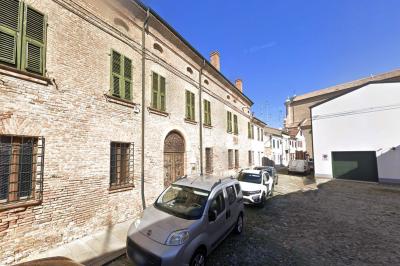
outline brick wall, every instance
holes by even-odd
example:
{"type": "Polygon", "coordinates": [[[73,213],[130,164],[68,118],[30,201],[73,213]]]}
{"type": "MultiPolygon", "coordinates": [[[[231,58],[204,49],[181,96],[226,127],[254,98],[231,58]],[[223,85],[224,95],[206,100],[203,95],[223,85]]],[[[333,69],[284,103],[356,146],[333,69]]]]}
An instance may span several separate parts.
{"type": "MultiPolygon", "coordinates": [[[[0,211],[0,261],[5,264],[12,264],[33,253],[37,253],[72,241],[139,215],[141,210],[140,189],[140,160],[141,114],[136,113],[133,106],[111,101],[106,95],[110,89],[110,53],[112,48],[133,60],[133,103],[141,103],[141,70],[140,37],[143,12],[132,5],[103,9],[92,0],[82,1],[52,0],[26,0],[28,4],[48,15],[47,48],[47,74],[51,84],[22,75],[18,77],[15,73],[0,69],[0,134],[42,136],[46,138],[43,202],[38,205],[0,211]],[[135,142],[135,187],[127,190],[109,191],[110,141],[135,142]]],[[[151,203],[163,188],[163,151],[164,139],[171,130],[181,131],[186,143],[186,173],[199,173],[199,125],[185,123],[185,89],[194,92],[196,96],[196,121],[199,117],[198,83],[200,66],[196,62],[194,56],[178,40],[155,22],[147,37],[148,58],[146,68],[146,107],[138,106],[141,111],[146,113],[145,182],[147,203],[151,203]],[[149,113],[147,108],[150,104],[151,70],[165,76],[167,83],[167,117],[149,113]],[[159,54],[152,48],[155,42],[162,45],[164,52],[159,54]],[[187,73],[187,65],[194,69],[193,74],[187,73]]],[[[211,101],[213,129],[204,129],[204,148],[213,147],[214,172],[221,175],[234,174],[228,170],[228,149],[240,149],[240,167],[248,167],[248,150],[263,152],[263,142],[248,140],[247,135],[247,123],[250,118],[247,110],[250,105],[233,91],[229,84],[209,68],[202,77],[210,82],[204,88],[204,98],[211,101]],[[226,110],[231,111],[239,116],[239,137],[226,133],[226,110]]]]}

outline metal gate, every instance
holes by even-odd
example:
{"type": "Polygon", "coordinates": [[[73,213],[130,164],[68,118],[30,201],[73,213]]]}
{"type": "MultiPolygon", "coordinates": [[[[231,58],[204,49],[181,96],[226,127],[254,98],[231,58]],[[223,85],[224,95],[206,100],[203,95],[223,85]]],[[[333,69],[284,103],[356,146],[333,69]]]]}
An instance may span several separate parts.
{"type": "Polygon", "coordinates": [[[378,182],[377,159],[376,152],[372,151],[365,151],[361,152],[332,152],[332,164],[333,178],[354,180],[367,181],[378,182]]]}

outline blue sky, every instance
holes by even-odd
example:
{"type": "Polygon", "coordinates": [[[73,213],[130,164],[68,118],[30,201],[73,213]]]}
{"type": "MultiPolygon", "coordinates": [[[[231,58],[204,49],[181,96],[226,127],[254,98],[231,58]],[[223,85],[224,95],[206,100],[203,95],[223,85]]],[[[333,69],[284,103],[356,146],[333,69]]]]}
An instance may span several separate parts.
{"type": "Polygon", "coordinates": [[[301,94],[333,85],[398,68],[400,64],[400,1],[396,0],[250,0],[203,0],[199,1],[177,0],[145,0],[144,2],[155,10],[201,53],[208,59],[210,51],[217,50],[221,53],[221,71],[232,81],[239,77],[244,80],[244,93],[256,102],[253,108],[256,115],[273,126],[281,127],[285,111],[283,103],[288,96],[301,94]]]}

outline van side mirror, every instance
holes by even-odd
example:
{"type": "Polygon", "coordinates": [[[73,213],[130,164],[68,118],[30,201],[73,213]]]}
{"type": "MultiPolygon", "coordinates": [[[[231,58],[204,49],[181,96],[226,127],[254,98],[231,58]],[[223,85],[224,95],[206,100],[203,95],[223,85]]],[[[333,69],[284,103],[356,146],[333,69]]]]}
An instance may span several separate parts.
{"type": "Polygon", "coordinates": [[[211,211],[211,209],[208,213],[209,218],[209,222],[212,222],[216,220],[217,216],[217,211],[215,210],[211,211]]]}

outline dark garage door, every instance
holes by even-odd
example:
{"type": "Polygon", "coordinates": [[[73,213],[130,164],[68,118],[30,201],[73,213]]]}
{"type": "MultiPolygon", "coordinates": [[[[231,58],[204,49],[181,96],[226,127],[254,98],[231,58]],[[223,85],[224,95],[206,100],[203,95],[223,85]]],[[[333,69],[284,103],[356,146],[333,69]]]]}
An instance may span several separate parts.
{"type": "Polygon", "coordinates": [[[376,151],[372,152],[332,152],[332,158],[333,178],[354,180],[367,181],[378,182],[377,160],[376,155],[376,151]]]}

